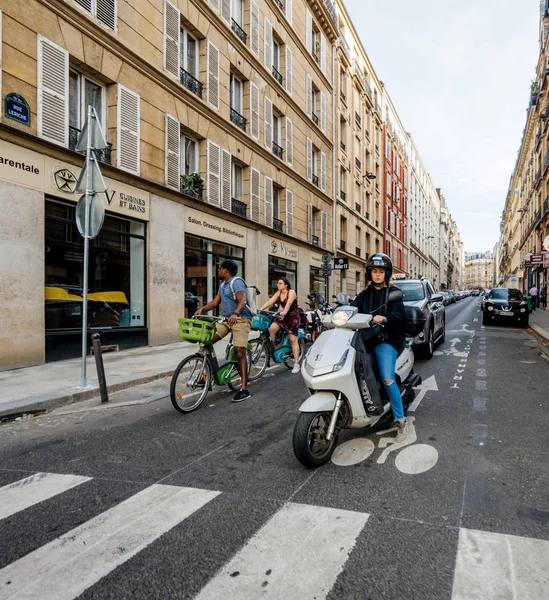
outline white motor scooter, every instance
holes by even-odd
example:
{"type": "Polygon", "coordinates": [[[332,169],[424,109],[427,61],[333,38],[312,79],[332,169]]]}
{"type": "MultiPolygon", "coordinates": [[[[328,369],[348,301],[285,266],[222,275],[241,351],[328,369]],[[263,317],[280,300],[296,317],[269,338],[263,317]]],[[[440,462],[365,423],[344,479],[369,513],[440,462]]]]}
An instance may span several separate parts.
{"type": "MultiPolygon", "coordinates": [[[[353,341],[365,327],[377,336],[381,327],[372,323],[373,315],[359,314],[357,307],[341,306],[331,315],[324,316],[323,323],[327,330],[317,339],[308,352],[302,364],[301,373],[311,395],[300,407],[300,413],[294,429],[293,440],[294,453],[300,462],[308,468],[315,468],[329,461],[336,447],[340,430],[346,428],[359,428],[376,425],[381,419],[386,420],[391,417],[391,407],[384,387],[376,376],[376,380],[384,405],[382,414],[373,414],[368,410],[359,387],[355,367],[357,355],[353,341]]],[[[413,371],[414,355],[408,343],[396,360],[395,379],[401,392],[405,412],[415,397],[414,387],[421,383],[421,377],[413,371]]],[[[424,324],[422,312],[406,306],[407,318],[406,335],[412,339],[421,330],[424,324]]],[[[394,290],[397,295],[402,292],[394,290]]]]}

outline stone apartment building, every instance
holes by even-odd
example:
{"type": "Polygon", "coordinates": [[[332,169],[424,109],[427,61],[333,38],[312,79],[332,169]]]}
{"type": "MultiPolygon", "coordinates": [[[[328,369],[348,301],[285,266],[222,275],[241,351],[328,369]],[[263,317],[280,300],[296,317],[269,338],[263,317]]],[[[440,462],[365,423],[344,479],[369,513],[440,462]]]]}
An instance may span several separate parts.
{"type": "Polygon", "coordinates": [[[488,289],[492,288],[494,284],[493,261],[493,256],[491,252],[467,252],[465,255],[465,289],[488,289]]]}
{"type": "Polygon", "coordinates": [[[75,149],[89,103],[95,107],[110,146],[97,154],[108,189],[104,200],[106,215],[102,231],[90,245],[90,330],[100,332],[102,343],[122,348],[168,343],[178,339],[177,318],[192,312],[216,293],[216,264],[228,256],[237,261],[241,274],[267,297],[280,276],[288,277],[301,297],[321,282],[318,273],[322,252],[333,249],[335,117],[333,80],[338,23],[333,5],[327,0],[143,0],[134,4],[112,0],[15,0],[1,4],[1,92],[19,114],[4,114],[0,126],[0,238],[4,258],[0,267],[0,301],[3,316],[0,331],[0,370],[79,355],[82,312],[82,240],[73,222],[78,196],[73,190],[83,165],[83,155],[75,149]]]}

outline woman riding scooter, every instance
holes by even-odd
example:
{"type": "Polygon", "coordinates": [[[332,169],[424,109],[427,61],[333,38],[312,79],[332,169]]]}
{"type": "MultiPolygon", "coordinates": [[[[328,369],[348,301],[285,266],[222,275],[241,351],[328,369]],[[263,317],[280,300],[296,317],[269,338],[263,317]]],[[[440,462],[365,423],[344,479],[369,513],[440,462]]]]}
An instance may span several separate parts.
{"type": "Polygon", "coordinates": [[[404,443],[407,439],[407,424],[404,414],[403,405],[399,388],[395,380],[395,366],[399,350],[404,346],[406,336],[405,332],[406,316],[404,305],[402,299],[388,302],[389,288],[394,286],[390,281],[393,271],[391,259],[385,253],[376,253],[367,260],[366,271],[367,287],[350,303],[358,309],[359,313],[375,315],[372,322],[384,326],[383,336],[365,341],[366,350],[370,353],[372,364],[377,363],[383,383],[389,397],[396,423],[397,430],[396,443],[404,443]]]}

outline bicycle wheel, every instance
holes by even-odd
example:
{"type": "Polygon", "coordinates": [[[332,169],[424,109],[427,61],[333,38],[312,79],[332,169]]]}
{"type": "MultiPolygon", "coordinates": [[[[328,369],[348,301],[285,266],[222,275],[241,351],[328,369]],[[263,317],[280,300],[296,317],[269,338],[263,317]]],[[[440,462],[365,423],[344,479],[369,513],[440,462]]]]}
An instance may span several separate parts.
{"type": "MultiPolygon", "coordinates": [[[[302,360],[305,353],[305,338],[298,338],[299,354],[299,363],[300,365],[302,360]]],[[[284,360],[284,365],[289,369],[293,369],[295,362],[294,364],[293,350],[291,350],[288,355],[284,360]]]]}
{"type": "Polygon", "coordinates": [[[264,373],[267,368],[269,361],[269,350],[265,342],[260,337],[249,342],[252,347],[251,352],[252,359],[251,362],[251,369],[249,375],[249,380],[252,381],[258,380],[264,373]]]}
{"type": "Polygon", "coordinates": [[[172,376],[170,387],[170,395],[171,401],[175,409],[183,413],[191,412],[199,407],[206,397],[212,381],[212,374],[210,365],[203,355],[196,354],[185,358],[177,367],[172,376]]]}
{"type": "MultiPolygon", "coordinates": [[[[238,368],[237,364],[235,363],[229,379],[227,384],[231,390],[235,391],[239,391],[242,386],[242,380],[238,368]]],[[[248,381],[251,381],[250,376],[252,365],[252,353],[249,349],[247,352],[246,357],[247,363],[248,381]]]]}

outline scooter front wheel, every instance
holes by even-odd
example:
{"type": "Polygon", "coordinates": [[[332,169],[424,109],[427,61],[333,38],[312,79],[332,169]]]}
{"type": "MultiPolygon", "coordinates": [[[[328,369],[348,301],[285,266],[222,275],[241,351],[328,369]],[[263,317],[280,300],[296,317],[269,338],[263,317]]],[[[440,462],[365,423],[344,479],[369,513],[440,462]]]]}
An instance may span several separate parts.
{"type": "Polygon", "coordinates": [[[293,436],[293,444],[294,454],[301,464],[308,468],[316,468],[325,464],[329,461],[337,445],[338,431],[337,427],[331,440],[327,440],[326,436],[332,415],[332,412],[310,413],[301,412],[295,426],[293,436]]]}

